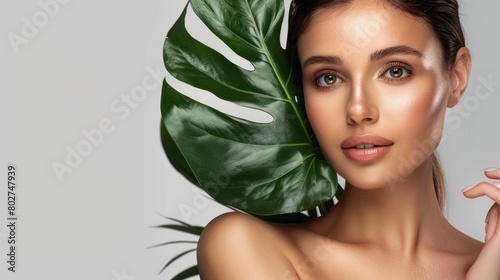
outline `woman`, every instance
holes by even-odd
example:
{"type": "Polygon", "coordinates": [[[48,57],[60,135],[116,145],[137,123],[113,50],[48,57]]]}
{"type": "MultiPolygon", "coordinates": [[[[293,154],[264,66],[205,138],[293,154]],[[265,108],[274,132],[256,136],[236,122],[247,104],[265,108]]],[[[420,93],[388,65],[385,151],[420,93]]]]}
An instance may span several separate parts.
{"type": "MultiPolygon", "coordinates": [[[[349,1],[294,1],[294,11],[291,29],[291,39],[297,50],[308,117],[325,156],[339,174],[346,179],[345,192],[340,202],[325,215],[316,220],[296,225],[273,225],[240,213],[225,214],[213,220],[205,229],[199,242],[198,263],[202,279],[500,279],[500,238],[497,233],[499,207],[495,205],[487,216],[486,245],[466,236],[450,225],[441,213],[442,183],[439,165],[434,153],[441,137],[446,109],[455,106],[466,89],[471,69],[471,56],[465,45],[458,16],[458,5],[455,0],[413,1],[354,0],[349,1]]],[[[470,198],[485,195],[500,203],[500,190],[492,184],[484,182],[464,190],[464,195],[470,198]]],[[[489,169],[484,172],[490,179],[500,179],[500,170],[489,169]]]]}

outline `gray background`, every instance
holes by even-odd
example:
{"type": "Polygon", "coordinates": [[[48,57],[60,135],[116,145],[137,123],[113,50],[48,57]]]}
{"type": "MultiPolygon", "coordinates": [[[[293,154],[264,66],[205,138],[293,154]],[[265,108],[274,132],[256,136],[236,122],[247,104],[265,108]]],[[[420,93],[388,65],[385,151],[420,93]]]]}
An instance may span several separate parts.
{"type": "MultiPolygon", "coordinates": [[[[165,35],[184,6],[186,0],[94,1],[27,1],[1,1],[0,6],[0,28],[1,96],[0,107],[2,135],[0,157],[0,219],[0,260],[6,259],[6,166],[12,162],[18,166],[18,273],[9,273],[5,261],[0,264],[0,279],[136,279],[169,279],[176,272],[195,261],[194,254],[189,254],[158,277],[158,272],[169,259],[190,246],[178,245],[147,249],[151,245],[190,237],[167,230],[150,227],[166,222],[162,215],[178,218],[195,224],[204,225],[211,219],[227,209],[202,198],[201,194],[172,168],[164,154],[159,141],[160,89],[157,76],[150,73],[152,69],[162,69],[162,46],[165,35]],[[72,169],[59,180],[52,167],[55,162],[64,163],[69,149],[75,149],[86,139],[82,131],[94,131],[106,118],[113,126],[72,169]],[[21,36],[26,20],[32,23],[35,16],[38,24],[16,51],[9,39],[9,33],[21,36]],[[149,86],[138,99],[127,104],[126,98],[140,91],[145,79],[149,86]],[[39,3],[57,3],[58,9],[49,16],[39,3]]],[[[483,239],[484,215],[492,203],[487,199],[466,200],[459,189],[484,180],[482,168],[500,165],[499,131],[497,123],[500,119],[500,86],[494,86],[489,91],[482,84],[482,79],[500,82],[499,58],[500,40],[498,34],[500,19],[497,15],[499,2],[462,1],[461,12],[468,43],[473,54],[474,66],[462,113],[455,110],[449,112],[446,136],[439,149],[448,181],[448,201],[445,213],[457,228],[477,239],[483,239]]],[[[230,51],[195,24],[191,29],[205,36],[201,39],[229,55],[230,51]]],[[[230,105],[223,110],[235,110],[230,105]]],[[[205,102],[215,102],[209,98],[205,102]]]]}

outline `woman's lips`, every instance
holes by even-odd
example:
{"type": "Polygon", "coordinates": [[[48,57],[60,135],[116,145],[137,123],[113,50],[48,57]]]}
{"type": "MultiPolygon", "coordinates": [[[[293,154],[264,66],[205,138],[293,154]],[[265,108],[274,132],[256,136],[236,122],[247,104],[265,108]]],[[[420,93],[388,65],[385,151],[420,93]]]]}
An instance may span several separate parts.
{"type": "Polygon", "coordinates": [[[341,143],[341,147],[344,154],[350,159],[354,161],[365,163],[376,161],[386,155],[390,150],[394,142],[379,136],[373,135],[355,135],[347,138],[341,143]]]}

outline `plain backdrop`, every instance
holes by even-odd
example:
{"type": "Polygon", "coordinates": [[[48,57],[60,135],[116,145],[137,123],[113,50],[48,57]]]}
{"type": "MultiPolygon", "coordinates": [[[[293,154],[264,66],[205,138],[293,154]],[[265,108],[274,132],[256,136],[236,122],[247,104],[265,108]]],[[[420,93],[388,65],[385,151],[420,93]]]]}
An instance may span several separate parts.
{"type": "MultiPolygon", "coordinates": [[[[168,260],[193,246],[180,244],[148,249],[152,245],[175,240],[195,240],[192,236],[154,227],[168,222],[163,216],[173,217],[198,225],[204,225],[215,216],[229,210],[213,202],[204,200],[196,188],[174,170],[168,161],[160,144],[159,123],[160,81],[166,75],[162,60],[162,46],[167,32],[184,7],[187,0],[97,1],[27,0],[23,1],[1,1],[0,6],[0,62],[1,76],[0,123],[1,127],[0,176],[0,259],[7,260],[7,165],[17,165],[17,273],[8,272],[6,261],[0,263],[0,278],[29,280],[130,279],[169,279],[182,269],[195,263],[195,255],[191,252],[161,274],[157,274],[168,260]],[[67,166],[59,177],[53,168],[63,164],[67,166]],[[80,158],[71,154],[79,149],[85,155],[80,158]],[[92,134],[93,143],[86,139],[92,134]]],[[[461,0],[461,13],[468,44],[473,54],[474,63],[469,88],[463,100],[463,112],[450,110],[444,139],[439,148],[448,184],[448,200],[445,212],[452,224],[470,236],[482,240],[485,214],[491,203],[487,198],[468,200],[462,196],[460,189],[484,180],[483,167],[500,166],[500,129],[500,74],[499,61],[500,38],[498,34],[500,3],[493,1],[461,0]],[[494,81],[486,88],[485,81],[494,81]]],[[[231,53],[193,21],[193,30],[206,35],[207,44],[220,45],[221,52],[231,53]]]]}

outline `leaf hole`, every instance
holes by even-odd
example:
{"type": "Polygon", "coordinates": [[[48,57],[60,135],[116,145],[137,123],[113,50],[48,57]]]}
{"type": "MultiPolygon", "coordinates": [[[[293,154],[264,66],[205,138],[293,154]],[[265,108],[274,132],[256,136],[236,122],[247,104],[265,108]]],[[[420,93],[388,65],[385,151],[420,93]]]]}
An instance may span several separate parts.
{"type": "Polygon", "coordinates": [[[195,39],[218,52],[228,59],[228,60],[242,68],[249,71],[254,71],[255,69],[252,63],[244,58],[243,58],[237,54],[230,48],[207,27],[195,13],[190,4],[187,10],[185,27],[189,34],[195,39]]]}
{"type": "Polygon", "coordinates": [[[262,110],[245,107],[219,98],[211,92],[194,87],[186,83],[180,81],[173,77],[170,73],[166,72],[166,80],[171,86],[179,92],[198,102],[217,110],[225,114],[241,119],[256,123],[266,124],[275,121],[272,115],[262,110]]]}
{"type": "Polygon", "coordinates": [[[288,35],[288,21],[290,12],[291,4],[292,0],[285,0],[284,3],[285,7],[284,12],[284,19],[282,23],[280,35],[280,43],[282,48],[285,49],[286,49],[287,45],[288,35]]]}

